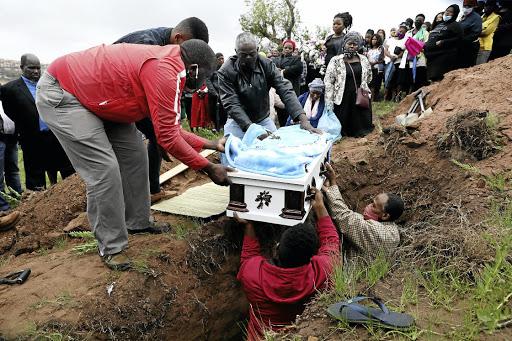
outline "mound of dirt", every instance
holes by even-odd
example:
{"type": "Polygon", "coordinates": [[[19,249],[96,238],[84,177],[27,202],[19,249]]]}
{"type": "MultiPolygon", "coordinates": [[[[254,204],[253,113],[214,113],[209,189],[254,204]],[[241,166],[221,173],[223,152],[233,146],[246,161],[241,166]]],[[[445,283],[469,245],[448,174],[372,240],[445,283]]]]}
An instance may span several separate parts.
{"type": "MultiPolygon", "coordinates": [[[[62,230],[69,222],[85,211],[85,188],[80,179],[74,176],[33,197],[19,206],[23,216],[15,232],[0,233],[1,272],[5,274],[29,267],[34,273],[22,287],[0,287],[0,334],[12,337],[22,334],[32,323],[78,336],[90,333],[97,339],[229,340],[242,338],[243,332],[237,324],[247,319],[248,307],[242,288],[236,280],[243,231],[226,218],[215,219],[182,239],[171,236],[131,236],[127,250],[128,254],[138,261],[138,270],[119,274],[106,269],[97,255],[74,257],[69,248],[82,242],[69,239],[64,249],[51,248],[63,235],[62,230]],[[106,289],[113,284],[113,292],[109,295],[106,289]]],[[[331,162],[337,174],[339,187],[348,205],[359,213],[380,192],[400,193],[406,205],[406,211],[400,219],[402,242],[398,257],[407,264],[421,269],[435,261],[441,266],[449,262],[463,273],[472,274],[493,256],[494,251],[482,234],[495,236],[500,232],[484,221],[492,200],[502,202],[509,194],[510,185],[507,181],[502,192],[493,191],[481,175],[461,168],[449,160],[456,154],[458,162],[470,164],[488,177],[510,172],[512,161],[512,55],[474,68],[448,73],[442,82],[428,87],[427,107],[433,107],[433,114],[406,128],[394,125],[395,116],[408,110],[413,100],[412,95],[405,99],[394,112],[380,119],[382,128],[362,139],[347,138],[333,146],[331,162]],[[497,117],[491,136],[482,124],[482,112],[497,117]],[[446,144],[438,145],[441,136],[446,136],[446,144]],[[488,141],[501,140],[499,148],[488,141]],[[454,153],[457,148],[465,153],[454,153]]],[[[326,318],[322,303],[313,303],[299,322],[297,331],[302,337],[319,336],[334,340],[329,329],[333,322],[326,318]]],[[[187,171],[165,184],[165,189],[180,192],[210,180],[199,172],[187,171]]],[[[400,294],[390,288],[401,287],[403,279],[399,274],[393,274],[376,287],[385,301],[398,300],[400,294]]],[[[260,234],[267,253],[282,232],[282,228],[262,227],[260,234]]],[[[156,219],[171,222],[177,231],[179,226],[188,222],[182,218],[155,212],[156,219]]]]}
{"type": "Polygon", "coordinates": [[[76,217],[86,209],[86,196],[85,185],[81,179],[75,174],[67,179],[51,187],[47,190],[43,192],[33,192],[30,196],[29,200],[23,201],[17,209],[22,213],[22,217],[14,232],[8,231],[0,234],[0,255],[7,254],[18,255],[31,252],[40,248],[52,248],[56,239],[64,237],[63,229],[69,221],[76,217]]]}

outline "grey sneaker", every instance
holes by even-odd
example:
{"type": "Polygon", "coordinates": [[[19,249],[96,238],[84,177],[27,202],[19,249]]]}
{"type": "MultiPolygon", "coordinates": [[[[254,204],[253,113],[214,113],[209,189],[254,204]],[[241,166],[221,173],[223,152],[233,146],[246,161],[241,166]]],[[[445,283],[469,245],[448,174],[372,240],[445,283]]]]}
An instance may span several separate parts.
{"type": "Polygon", "coordinates": [[[131,234],[147,233],[154,234],[160,234],[169,232],[171,228],[171,224],[167,222],[154,222],[151,226],[145,229],[137,230],[128,230],[128,233],[131,234]]]}
{"type": "Polygon", "coordinates": [[[132,268],[133,264],[131,260],[126,254],[123,250],[121,252],[114,254],[107,255],[101,256],[102,260],[109,269],[117,271],[124,271],[129,269],[132,268]]]}

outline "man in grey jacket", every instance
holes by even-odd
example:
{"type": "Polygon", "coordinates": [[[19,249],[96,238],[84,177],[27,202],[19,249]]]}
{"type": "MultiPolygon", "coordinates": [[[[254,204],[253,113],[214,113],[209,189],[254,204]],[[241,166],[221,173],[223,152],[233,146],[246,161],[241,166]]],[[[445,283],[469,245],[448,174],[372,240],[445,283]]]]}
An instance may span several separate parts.
{"type": "Polygon", "coordinates": [[[252,34],[245,32],[237,36],[235,46],[236,54],[227,60],[218,72],[220,95],[221,101],[228,115],[228,119],[224,128],[225,135],[232,134],[237,137],[242,138],[251,124],[258,124],[270,131],[276,131],[276,126],[269,116],[270,111],[269,104],[269,91],[271,87],[275,88],[290,115],[295,122],[300,122],[301,128],[315,133],[321,133],[310,124],[301,105],[298,100],[290,82],[284,78],[271,60],[262,56],[258,53],[256,40],[252,34]]]}

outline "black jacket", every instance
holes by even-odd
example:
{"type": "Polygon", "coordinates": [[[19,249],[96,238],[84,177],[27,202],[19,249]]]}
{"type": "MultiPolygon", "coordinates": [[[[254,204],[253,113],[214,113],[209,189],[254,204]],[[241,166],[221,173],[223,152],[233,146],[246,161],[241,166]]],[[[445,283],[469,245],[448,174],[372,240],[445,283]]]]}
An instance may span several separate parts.
{"type": "Polygon", "coordinates": [[[278,57],[273,61],[277,68],[285,70],[284,74],[284,78],[290,81],[295,92],[298,97],[300,94],[300,81],[303,68],[302,62],[300,56],[292,56],[285,57],[278,57]]]}
{"type": "Polygon", "coordinates": [[[39,114],[36,107],[34,98],[21,77],[16,80],[9,82],[2,86],[1,93],[1,100],[5,114],[15,123],[16,133],[19,134],[19,138],[22,148],[26,148],[32,144],[37,143],[40,130],[39,127],[39,114]]]}
{"type": "Polygon", "coordinates": [[[133,32],[126,35],[114,42],[113,44],[124,43],[165,46],[170,44],[170,35],[173,28],[159,27],[160,28],[155,28],[133,32]]]}
{"type": "Polygon", "coordinates": [[[429,56],[435,56],[446,53],[452,53],[456,54],[460,44],[463,38],[463,31],[462,27],[459,22],[452,22],[448,23],[442,23],[438,24],[434,30],[430,33],[429,38],[426,43],[424,47],[425,56],[429,59],[429,56]],[[441,41],[440,46],[435,45],[437,41],[441,41]]]}
{"type": "Polygon", "coordinates": [[[212,96],[218,95],[219,93],[219,89],[218,72],[218,68],[211,76],[207,78],[206,82],[208,90],[208,94],[212,96]]]}
{"type": "Polygon", "coordinates": [[[238,63],[238,58],[236,55],[230,57],[223,65],[218,72],[219,84],[221,101],[229,117],[235,120],[236,123],[245,131],[251,123],[258,123],[269,117],[269,91],[271,87],[275,88],[277,93],[280,97],[286,107],[287,111],[294,120],[301,114],[305,114],[289,81],[283,78],[273,62],[268,58],[258,55],[258,60],[249,80],[240,70],[238,63]]]}

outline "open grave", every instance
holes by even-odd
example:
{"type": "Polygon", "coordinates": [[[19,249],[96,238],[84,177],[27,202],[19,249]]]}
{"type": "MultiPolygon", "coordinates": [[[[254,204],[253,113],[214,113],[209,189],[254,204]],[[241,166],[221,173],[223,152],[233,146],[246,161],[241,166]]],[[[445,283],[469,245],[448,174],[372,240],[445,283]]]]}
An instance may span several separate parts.
{"type": "MultiPolygon", "coordinates": [[[[32,269],[32,276],[21,286],[0,286],[0,336],[8,339],[36,336],[39,331],[56,331],[75,339],[122,340],[236,340],[243,338],[249,310],[243,290],[236,279],[244,230],[225,215],[196,221],[182,217],[154,212],[155,219],[172,223],[170,235],[153,236],[149,235],[130,236],[127,252],[136,262],[136,270],[120,273],[108,270],[94,252],[79,256],[70,249],[87,242],[79,238],[68,238],[63,231],[70,221],[80,216],[86,209],[85,187],[80,178],[75,175],[20,204],[19,209],[23,215],[15,230],[0,233],[0,272],[4,275],[27,268],[32,269]]],[[[402,244],[397,254],[400,264],[391,268],[388,276],[364,293],[396,304],[404,279],[401,268],[429,266],[433,258],[437,264],[454,264],[470,278],[496,253],[482,234],[495,236],[501,232],[484,223],[492,202],[500,204],[508,201],[512,163],[512,55],[469,69],[450,72],[442,82],[430,86],[426,105],[433,107],[433,114],[407,127],[394,125],[395,116],[406,112],[413,102],[412,95],[405,99],[394,112],[377,119],[375,131],[363,139],[345,138],[333,146],[331,160],[342,194],[351,208],[359,212],[380,192],[399,193],[405,201],[406,211],[400,220],[402,244]]],[[[368,338],[364,330],[354,335],[332,334],[333,321],[326,316],[324,304],[321,300],[310,305],[298,320],[295,336],[306,341],[311,336],[326,340],[368,338]]],[[[210,182],[204,174],[188,170],[168,181],[163,188],[181,193],[190,188],[210,182]]],[[[272,246],[279,238],[285,227],[266,225],[258,228],[266,256],[270,256],[272,246]]],[[[417,325],[426,326],[437,307],[425,305],[417,312],[417,325]]],[[[166,171],[178,163],[165,163],[166,171]]],[[[437,326],[440,332],[445,333],[448,326],[437,326]]],[[[218,155],[213,155],[208,158],[218,163],[218,155]]],[[[446,313],[455,324],[458,318],[446,313]]],[[[503,329],[503,338],[512,334],[503,329]]]]}

